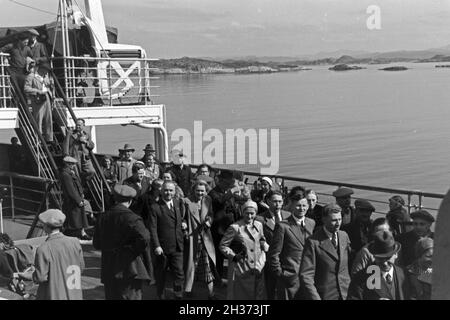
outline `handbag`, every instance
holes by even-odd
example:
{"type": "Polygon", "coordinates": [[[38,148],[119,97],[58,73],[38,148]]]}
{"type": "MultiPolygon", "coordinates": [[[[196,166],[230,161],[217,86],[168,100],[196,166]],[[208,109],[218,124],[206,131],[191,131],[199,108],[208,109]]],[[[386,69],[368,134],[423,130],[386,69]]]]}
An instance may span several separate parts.
{"type": "Polygon", "coordinates": [[[43,103],[47,101],[47,95],[45,94],[38,94],[37,96],[36,94],[35,102],[39,104],[43,103]]]}

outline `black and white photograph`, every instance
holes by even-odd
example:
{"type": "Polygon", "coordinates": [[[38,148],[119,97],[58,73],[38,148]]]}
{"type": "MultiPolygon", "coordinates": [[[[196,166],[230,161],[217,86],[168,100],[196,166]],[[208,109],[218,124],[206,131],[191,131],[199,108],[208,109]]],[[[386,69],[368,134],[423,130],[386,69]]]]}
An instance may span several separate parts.
{"type": "Polygon", "coordinates": [[[265,318],[300,300],[450,300],[450,0],[84,0],[0,0],[0,300],[153,300],[155,310],[171,302],[168,312],[179,318],[265,318]]]}

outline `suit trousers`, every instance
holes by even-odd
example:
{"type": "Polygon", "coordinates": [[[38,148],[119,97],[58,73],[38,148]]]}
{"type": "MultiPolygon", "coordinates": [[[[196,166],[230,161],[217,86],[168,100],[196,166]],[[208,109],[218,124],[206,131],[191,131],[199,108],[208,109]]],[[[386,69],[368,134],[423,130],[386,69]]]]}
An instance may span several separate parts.
{"type": "Polygon", "coordinates": [[[162,256],[156,256],[155,267],[156,284],[157,292],[158,297],[162,297],[164,292],[167,272],[166,272],[168,268],[174,275],[174,282],[173,289],[176,297],[182,298],[184,280],[183,259],[183,252],[175,252],[167,254],[165,252],[162,256]]]}
{"type": "Polygon", "coordinates": [[[34,118],[41,133],[46,141],[53,141],[53,132],[52,113],[52,109],[50,99],[46,94],[47,100],[41,104],[32,103],[32,113],[34,118]]]}
{"type": "Polygon", "coordinates": [[[142,300],[142,290],[144,281],[142,280],[128,279],[130,280],[116,279],[112,279],[104,282],[105,298],[107,300],[142,300]]]}
{"type": "Polygon", "coordinates": [[[275,300],[277,291],[277,276],[266,267],[263,269],[265,269],[264,273],[265,279],[265,285],[267,293],[267,299],[270,300],[275,300]]]}

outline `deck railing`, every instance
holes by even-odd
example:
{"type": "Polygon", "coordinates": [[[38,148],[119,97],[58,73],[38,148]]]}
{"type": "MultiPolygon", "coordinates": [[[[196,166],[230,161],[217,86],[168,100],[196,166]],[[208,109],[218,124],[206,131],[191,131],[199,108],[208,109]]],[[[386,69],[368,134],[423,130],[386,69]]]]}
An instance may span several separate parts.
{"type": "MultiPolygon", "coordinates": [[[[382,187],[344,182],[313,179],[280,175],[268,176],[277,184],[279,189],[286,194],[292,187],[298,185],[302,186],[306,189],[314,189],[318,195],[319,203],[324,204],[334,201],[335,199],[331,194],[339,187],[345,187],[353,189],[354,193],[351,199],[365,199],[370,201],[376,209],[375,214],[385,215],[389,210],[389,198],[394,195],[399,195],[405,198],[406,206],[408,213],[421,209],[427,210],[436,217],[440,203],[446,194],[426,192],[415,190],[382,187]]],[[[258,173],[247,171],[242,171],[236,170],[244,175],[244,180],[250,186],[255,187],[261,175],[258,173]]],[[[197,164],[190,167],[198,168],[197,164]]],[[[221,170],[215,167],[214,170],[221,170]]]]}
{"type": "Polygon", "coordinates": [[[0,108],[4,108],[11,107],[11,95],[10,76],[7,72],[7,68],[9,67],[9,63],[7,57],[8,59],[9,55],[10,54],[0,53],[0,108]]]}
{"type": "Polygon", "coordinates": [[[153,59],[123,58],[106,58],[84,57],[57,57],[52,59],[53,69],[59,79],[64,79],[63,85],[65,90],[65,93],[71,104],[71,107],[92,106],[106,106],[141,104],[141,105],[152,104],[151,96],[151,89],[150,80],[159,78],[150,76],[150,70],[149,63],[153,59]]]}

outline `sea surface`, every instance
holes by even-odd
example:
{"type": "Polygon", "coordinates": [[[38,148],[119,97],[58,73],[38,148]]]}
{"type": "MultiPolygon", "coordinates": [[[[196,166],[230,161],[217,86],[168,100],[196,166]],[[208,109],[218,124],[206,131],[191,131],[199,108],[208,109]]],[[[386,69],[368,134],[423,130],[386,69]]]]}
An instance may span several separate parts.
{"type": "MultiPolygon", "coordinates": [[[[328,71],[328,66],[312,67],[312,70],[284,73],[237,75],[179,75],[163,76],[152,84],[160,87],[153,89],[153,93],[159,95],[153,101],[166,105],[169,136],[175,129],[184,128],[192,132],[196,121],[203,121],[203,131],[214,128],[224,133],[226,129],[265,129],[276,128],[280,130],[280,145],[279,174],[315,179],[320,179],[395,188],[420,190],[429,192],[446,193],[450,184],[450,68],[435,68],[436,63],[401,63],[410,70],[393,72],[377,70],[387,65],[365,65],[366,69],[341,72],[328,71]]],[[[97,128],[99,152],[116,154],[118,148],[129,142],[134,144],[138,150],[151,140],[151,131],[128,126],[97,128]]],[[[235,167],[257,171],[258,167],[250,165],[240,165],[235,167]]]]}

